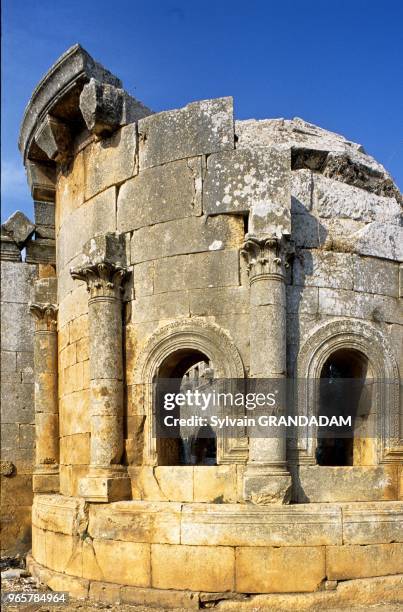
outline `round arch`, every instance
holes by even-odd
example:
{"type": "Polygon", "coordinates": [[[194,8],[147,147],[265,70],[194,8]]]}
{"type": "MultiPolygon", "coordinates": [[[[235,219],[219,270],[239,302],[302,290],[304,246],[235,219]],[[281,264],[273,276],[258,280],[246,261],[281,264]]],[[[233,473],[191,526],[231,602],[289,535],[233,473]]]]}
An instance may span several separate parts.
{"type": "MultiPolygon", "coordinates": [[[[146,428],[144,456],[147,464],[152,465],[157,465],[156,439],[152,436],[152,421],[154,400],[153,396],[154,382],[162,366],[169,356],[180,351],[194,351],[204,355],[214,364],[216,378],[223,379],[243,379],[245,375],[243,363],[237,348],[228,333],[214,323],[207,322],[202,319],[194,318],[190,320],[182,320],[171,323],[159,329],[151,335],[140,355],[137,365],[134,380],[135,384],[144,386],[144,411],[146,418],[146,428]]],[[[218,463],[244,463],[247,458],[247,436],[232,439],[227,437],[217,440],[218,463]]]]}
{"type": "MultiPolygon", "coordinates": [[[[403,452],[400,428],[399,399],[399,373],[396,361],[387,341],[382,333],[368,322],[349,319],[338,319],[321,324],[314,328],[300,349],[297,359],[296,374],[299,382],[297,406],[298,414],[312,416],[316,408],[316,399],[313,395],[312,385],[309,385],[309,380],[320,378],[323,366],[332,354],[341,349],[351,349],[363,354],[368,361],[373,379],[385,382],[375,396],[377,420],[378,455],[378,463],[392,462],[400,460],[403,452]]],[[[305,433],[305,438],[298,441],[298,452],[301,463],[315,463],[315,441],[305,433]]]]}

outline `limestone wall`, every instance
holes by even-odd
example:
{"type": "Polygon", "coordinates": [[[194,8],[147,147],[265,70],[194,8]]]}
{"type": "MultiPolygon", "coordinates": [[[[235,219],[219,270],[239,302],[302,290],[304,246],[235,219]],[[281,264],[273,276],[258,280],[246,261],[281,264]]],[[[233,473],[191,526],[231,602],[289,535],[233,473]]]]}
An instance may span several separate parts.
{"type": "Polygon", "coordinates": [[[34,459],[35,429],[34,424],[34,391],[33,324],[28,305],[34,280],[37,276],[37,265],[18,261],[1,261],[2,288],[1,293],[1,465],[1,488],[2,554],[10,555],[27,551],[30,547],[31,530],[32,474],[34,459]]]}
{"type": "MultiPolygon", "coordinates": [[[[132,272],[124,297],[125,409],[125,461],[133,467],[147,461],[142,455],[144,416],[141,395],[135,384],[137,363],[152,333],[171,322],[196,318],[219,325],[231,337],[241,357],[247,374],[249,366],[249,285],[245,259],[239,254],[248,228],[248,215],[265,197],[286,206],[291,196],[291,238],[295,244],[295,256],[287,274],[287,374],[295,374],[298,354],[316,326],[340,319],[368,321],[390,347],[401,369],[402,319],[399,297],[399,243],[400,201],[383,168],[353,144],[301,121],[298,128],[304,142],[298,144],[287,134],[287,147],[281,140],[276,122],[238,122],[234,124],[231,98],[193,103],[182,109],[155,114],[121,128],[108,138],[78,137],[72,163],[59,169],[56,192],[56,219],[59,317],[59,385],[61,434],[61,492],[76,496],[79,478],[85,473],[90,454],[88,311],[88,296],[84,282],[71,279],[70,269],[82,263],[84,247],[92,237],[114,232],[123,235],[126,246],[126,266],[132,272]],[[313,160],[325,145],[337,156],[350,155],[366,176],[380,175],[364,184],[325,165],[315,167],[313,160]],[[311,128],[317,130],[315,143],[308,142],[311,128]]],[[[239,499],[236,486],[229,498],[239,499]]]]}

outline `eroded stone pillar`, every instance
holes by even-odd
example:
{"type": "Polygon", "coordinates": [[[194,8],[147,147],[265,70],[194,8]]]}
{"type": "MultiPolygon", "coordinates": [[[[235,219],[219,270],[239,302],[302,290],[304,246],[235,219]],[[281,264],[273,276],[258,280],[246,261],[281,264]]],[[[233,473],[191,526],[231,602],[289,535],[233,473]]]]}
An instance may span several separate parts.
{"type": "MultiPolygon", "coordinates": [[[[35,414],[36,456],[33,478],[33,492],[38,493],[59,492],[59,425],[58,402],[57,357],[57,305],[50,303],[31,303],[30,310],[35,319],[34,355],[35,383],[34,397],[35,401],[35,414]]],[[[43,281],[49,281],[54,279],[43,279],[43,281]]]]}
{"type": "MultiPolygon", "coordinates": [[[[242,253],[246,257],[249,274],[250,293],[250,377],[262,379],[284,379],[285,385],[286,371],[286,306],[285,283],[285,238],[271,238],[247,235],[242,253]]],[[[261,438],[251,437],[249,441],[249,457],[244,479],[244,496],[246,500],[259,504],[280,503],[288,503],[291,485],[291,478],[286,465],[286,441],[284,436],[271,438],[261,438]]],[[[283,411],[285,406],[276,406],[276,415],[283,411]]]]}
{"type": "Polygon", "coordinates": [[[112,501],[129,498],[131,490],[130,483],[126,468],[121,465],[123,450],[123,365],[121,288],[127,273],[125,269],[119,265],[105,261],[71,270],[72,277],[86,281],[89,294],[88,308],[89,324],[90,391],[91,431],[91,462],[87,478],[82,479],[79,486],[80,494],[90,501],[112,501]]]}

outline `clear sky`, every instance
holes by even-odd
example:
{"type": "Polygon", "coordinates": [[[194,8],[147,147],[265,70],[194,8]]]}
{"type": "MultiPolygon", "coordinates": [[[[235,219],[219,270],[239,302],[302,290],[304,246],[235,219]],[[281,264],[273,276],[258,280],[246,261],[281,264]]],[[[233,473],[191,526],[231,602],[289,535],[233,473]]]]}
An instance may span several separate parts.
{"type": "Polygon", "coordinates": [[[2,220],[17,208],[32,216],[32,206],[17,145],[18,131],[24,108],[34,87],[58,56],[74,43],[80,42],[94,58],[122,79],[126,90],[156,111],[179,107],[193,100],[233,95],[236,118],[300,117],[359,142],[390,171],[401,188],[403,184],[403,0],[80,0],[3,0],[2,175],[3,208],[2,220]]]}

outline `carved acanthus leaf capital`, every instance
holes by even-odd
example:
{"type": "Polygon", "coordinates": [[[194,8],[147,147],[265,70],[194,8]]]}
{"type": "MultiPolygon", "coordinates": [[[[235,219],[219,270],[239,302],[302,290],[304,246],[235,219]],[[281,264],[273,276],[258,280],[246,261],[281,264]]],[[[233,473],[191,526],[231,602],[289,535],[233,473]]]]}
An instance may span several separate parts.
{"type": "Polygon", "coordinates": [[[112,297],[119,298],[123,285],[129,274],[128,270],[118,265],[108,262],[102,262],[94,264],[87,265],[76,268],[73,268],[69,271],[74,279],[83,280],[86,282],[88,290],[90,294],[90,298],[103,297],[112,297]]]}
{"type": "Polygon", "coordinates": [[[285,274],[285,269],[288,265],[287,260],[288,253],[283,239],[274,237],[260,237],[247,234],[241,253],[246,259],[250,282],[260,277],[275,277],[283,280],[285,274]]]}
{"type": "Polygon", "coordinates": [[[32,315],[34,316],[36,324],[36,329],[40,331],[56,331],[57,325],[57,312],[58,308],[56,305],[49,303],[44,304],[30,303],[29,309],[32,315]]]}

